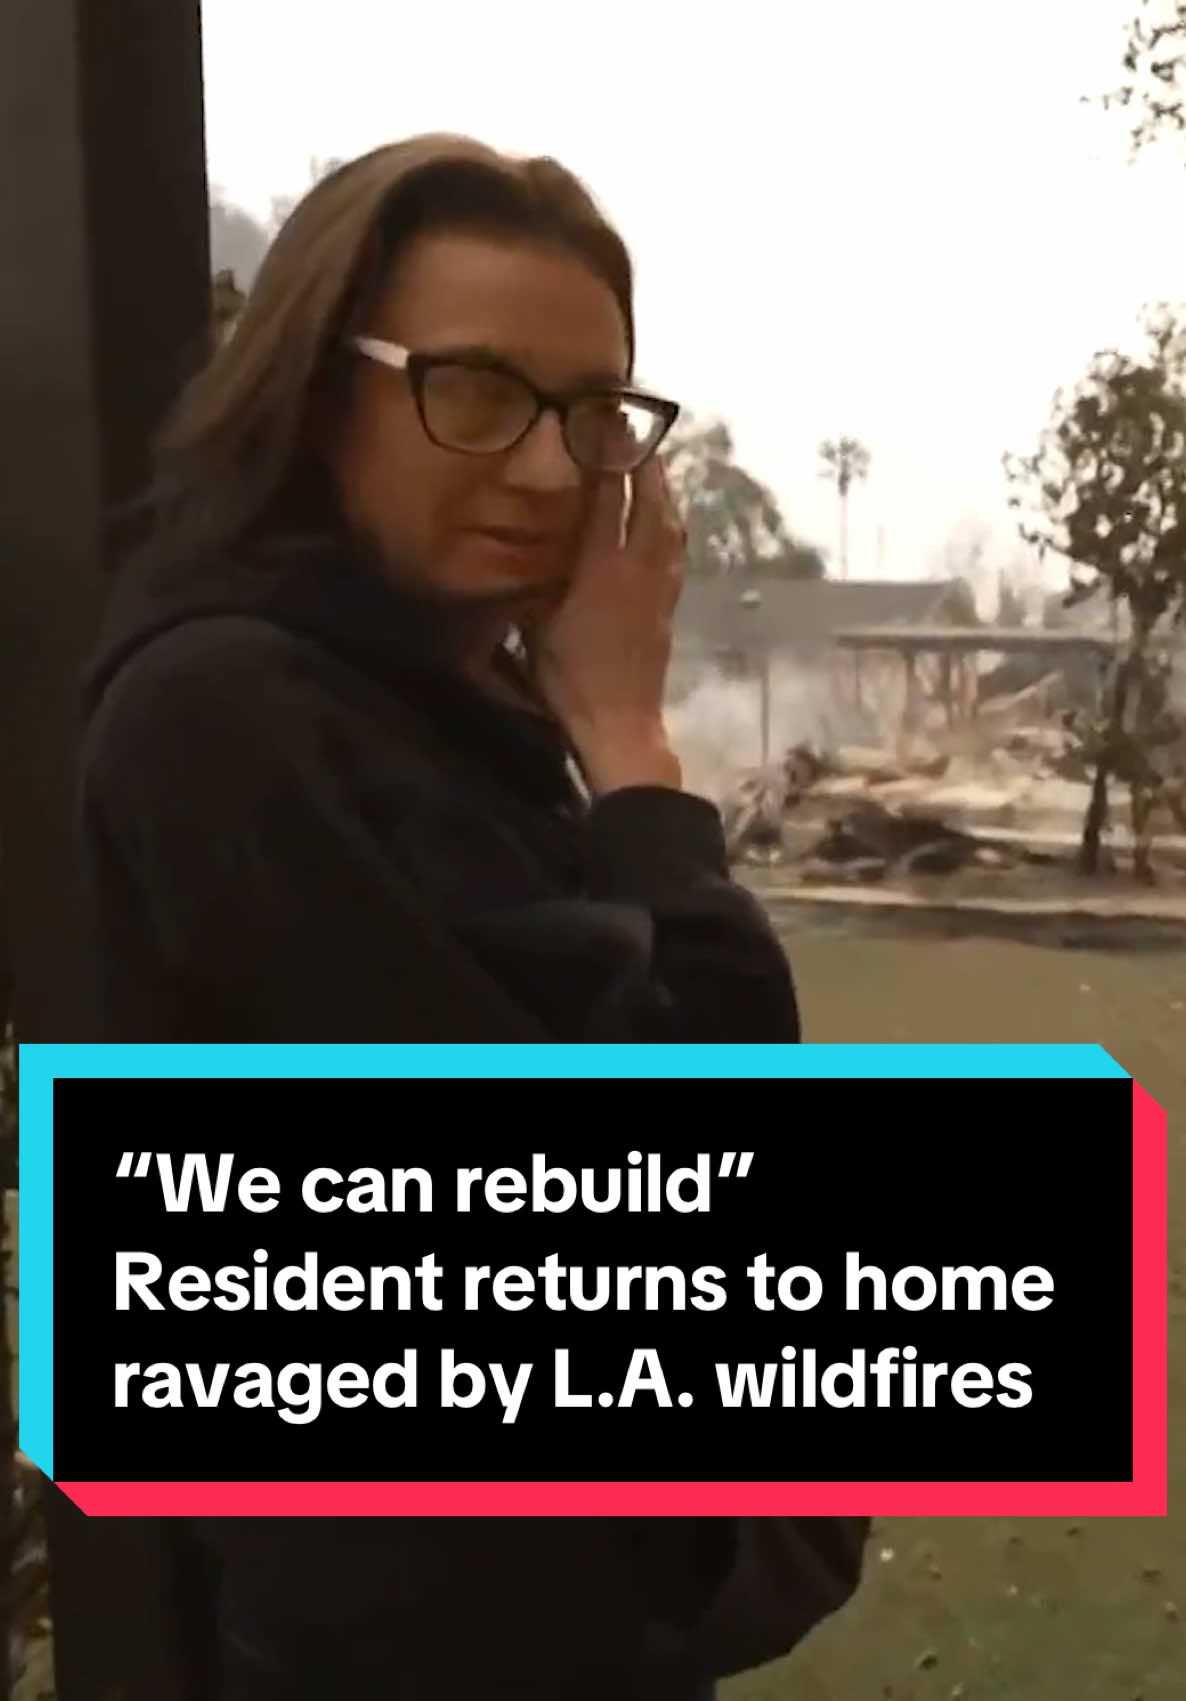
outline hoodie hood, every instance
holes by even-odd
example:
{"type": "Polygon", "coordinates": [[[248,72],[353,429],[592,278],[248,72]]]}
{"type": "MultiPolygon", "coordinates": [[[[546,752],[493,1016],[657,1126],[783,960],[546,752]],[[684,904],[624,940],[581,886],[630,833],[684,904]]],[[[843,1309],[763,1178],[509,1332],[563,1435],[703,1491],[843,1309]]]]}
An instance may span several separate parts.
{"type": "MultiPolygon", "coordinates": [[[[231,616],[260,619],[302,637],[415,702],[446,734],[484,761],[513,764],[522,784],[539,800],[571,797],[570,746],[561,728],[546,713],[501,700],[458,672],[450,659],[450,640],[466,610],[454,600],[410,595],[340,535],[326,533],[272,539],[250,551],[202,561],[140,559],[117,575],[95,650],[83,674],[81,707],[84,723],[92,721],[110,685],[149,643],[180,625],[231,616]]],[[[508,654],[505,668],[523,686],[519,669],[508,654]]]]}
{"type": "Polygon", "coordinates": [[[117,575],[96,646],[83,676],[83,708],[89,720],[116,674],[146,645],[177,626],[199,620],[231,616],[262,619],[300,635],[385,678],[442,678],[450,673],[445,644],[460,611],[446,601],[406,594],[340,537],[329,533],[278,538],[247,552],[201,561],[140,559],[117,575]]]}

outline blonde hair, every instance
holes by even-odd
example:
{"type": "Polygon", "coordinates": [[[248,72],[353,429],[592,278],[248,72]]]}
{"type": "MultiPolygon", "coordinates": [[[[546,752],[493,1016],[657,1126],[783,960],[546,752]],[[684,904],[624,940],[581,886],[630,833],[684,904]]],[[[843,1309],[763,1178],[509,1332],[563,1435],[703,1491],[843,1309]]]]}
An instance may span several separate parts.
{"type": "Polygon", "coordinates": [[[158,440],[151,505],[155,515],[153,547],[191,554],[231,547],[254,532],[293,517],[312,486],[324,484],[313,439],[316,422],[342,393],[341,341],[350,330],[360,328],[404,248],[430,229],[467,228],[524,237],[574,253],[610,286],[622,311],[633,359],[633,277],[629,251],[580,181],[552,159],[517,159],[465,137],[429,134],[384,147],[336,169],[313,188],[292,212],[269,250],[232,333],[186,389],[158,440]]]}

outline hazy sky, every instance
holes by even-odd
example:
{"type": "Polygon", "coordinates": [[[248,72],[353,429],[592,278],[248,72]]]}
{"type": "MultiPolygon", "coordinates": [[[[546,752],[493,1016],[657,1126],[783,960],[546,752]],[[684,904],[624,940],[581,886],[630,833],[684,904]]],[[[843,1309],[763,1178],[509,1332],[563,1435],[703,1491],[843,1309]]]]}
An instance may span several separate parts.
{"type": "Polygon", "coordinates": [[[699,411],[729,418],[742,461],[774,488],[795,532],[828,547],[835,541],[834,497],[816,474],[819,439],[842,431],[860,436],[873,452],[871,480],[853,496],[852,576],[874,576],[882,527],[884,575],[905,578],[932,570],[948,539],[975,518],[993,528],[995,559],[1017,551],[999,463],[1003,450],[1031,447],[1057,387],[1076,378],[1094,349],[1132,338],[1143,302],[1186,297],[1186,163],[1164,150],[1130,166],[1122,124],[1079,103],[1080,95],[1115,86],[1133,0],[684,0],[600,0],[579,8],[547,0],[443,0],[406,6],[393,0],[204,0],[210,181],[256,213],[307,184],[311,157],[348,156],[422,129],[463,130],[514,151],[551,152],[583,176],[632,245],[639,275],[640,376],[699,411]]]}

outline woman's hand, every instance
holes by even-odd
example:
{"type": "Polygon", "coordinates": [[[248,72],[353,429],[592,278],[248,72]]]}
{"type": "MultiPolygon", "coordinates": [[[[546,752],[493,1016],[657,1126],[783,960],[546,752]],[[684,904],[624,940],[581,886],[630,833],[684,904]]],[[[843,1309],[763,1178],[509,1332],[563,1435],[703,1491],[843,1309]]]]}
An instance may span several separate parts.
{"type": "Polygon", "coordinates": [[[604,478],[596,491],[585,538],[565,600],[533,631],[531,643],[537,686],[570,737],[594,795],[634,786],[680,787],[682,775],[663,723],[664,689],[672,642],[672,621],[682,584],[686,539],[658,456],[636,475],[634,498],[625,540],[621,537],[626,494],[624,478],[604,478]]]}

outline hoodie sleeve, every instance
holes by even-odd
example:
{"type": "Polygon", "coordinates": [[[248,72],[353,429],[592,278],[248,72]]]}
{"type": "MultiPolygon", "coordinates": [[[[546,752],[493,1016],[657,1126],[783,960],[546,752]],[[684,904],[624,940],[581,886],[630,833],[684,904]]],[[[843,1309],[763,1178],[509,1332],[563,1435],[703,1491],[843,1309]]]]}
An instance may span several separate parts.
{"type": "Polygon", "coordinates": [[[817,1625],[847,1603],[861,1579],[871,1521],[865,1517],[810,1518],[743,1518],[736,1521],[736,1548],[729,1575],[691,1636],[696,1660],[716,1677],[725,1677],[764,1664],[793,1650],[817,1625]]]}
{"type": "Polygon", "coordinates": [[[588,894],[578,900],[550,895],[545,879],[512,901],[458,907],[436,903],[442,880],[464,889],[468,871],[505,853],[500,828],[476,807],[442,822],[417,796],[414,762],[400,831],[379,831],[351,787],[348,764],[334,759],[355,728],[335,722],[334,694],[296,665],[283,635],[254,623],[204,622],[152,642],[112,683],[88,730],[82,770],[81,829],[93,910],[106,921],[107,957],[135,934],[148,941],[166,982],[184,988],[186,1007],[205,1011],[202,1038],[287,1042],[794,1041],[799,1024],[789,968],[757,902],[729,880],[721,824],[712,806],[683,794],[646,789],[612,794],[594,807],[588,825],[588,894]]]}

